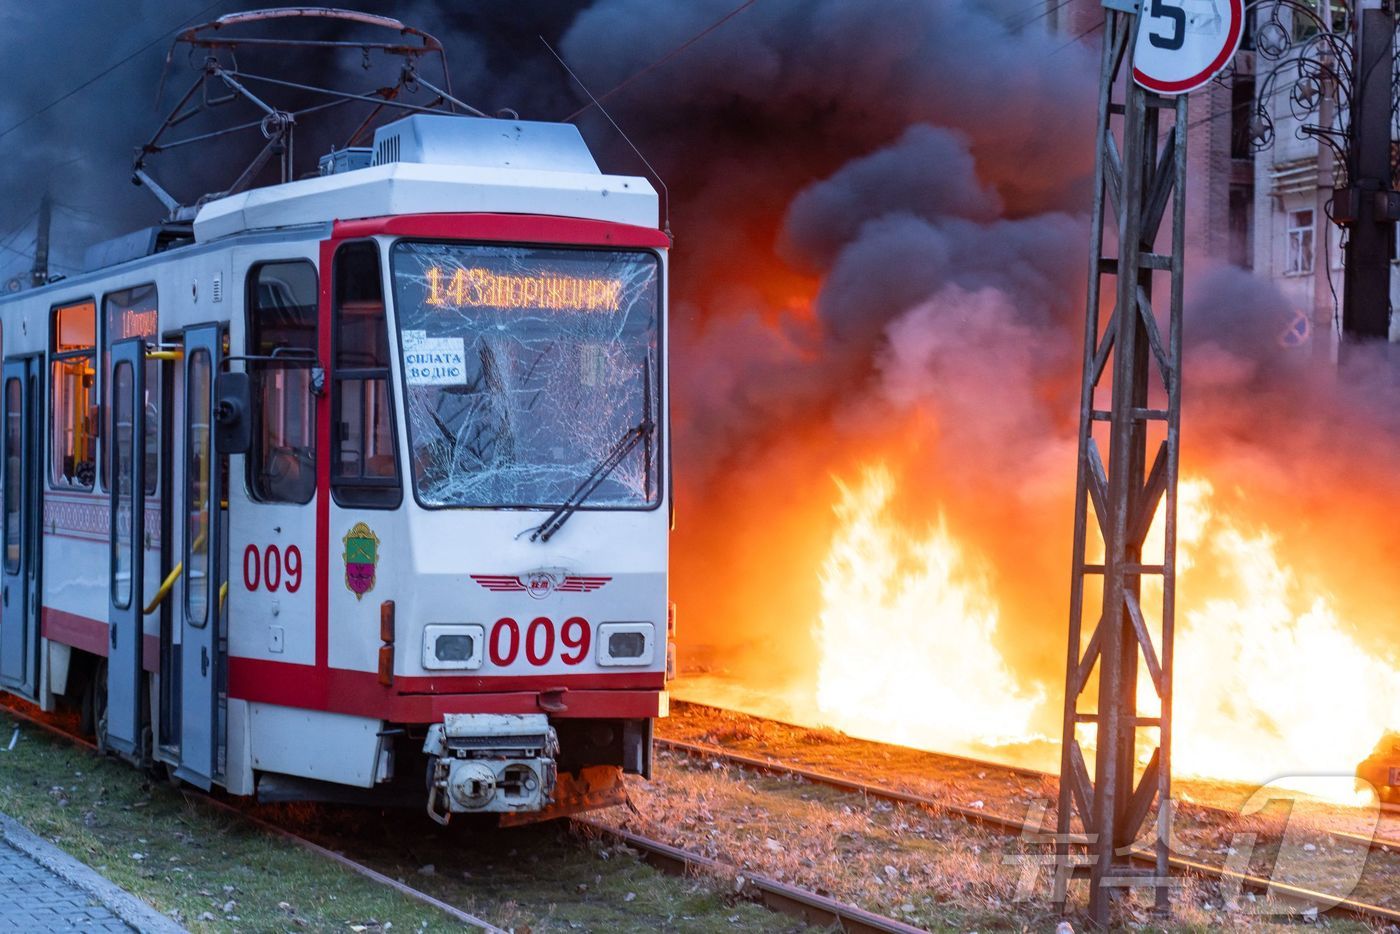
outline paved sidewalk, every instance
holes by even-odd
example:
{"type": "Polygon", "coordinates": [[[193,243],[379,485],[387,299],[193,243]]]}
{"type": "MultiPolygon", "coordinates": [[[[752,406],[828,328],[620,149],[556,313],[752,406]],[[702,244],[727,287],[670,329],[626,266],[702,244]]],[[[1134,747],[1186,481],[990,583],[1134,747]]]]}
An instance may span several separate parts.
{"type": "Polygon", "coordinates": [[[154,934],[177,934],[185,929],[101,876],[82,863],[33,834],[5,815],[0,814],[0,932],[21,931],[31,934],[51,932],[100,932],[114,934],[131,934],[132,930],[154,934]]]}

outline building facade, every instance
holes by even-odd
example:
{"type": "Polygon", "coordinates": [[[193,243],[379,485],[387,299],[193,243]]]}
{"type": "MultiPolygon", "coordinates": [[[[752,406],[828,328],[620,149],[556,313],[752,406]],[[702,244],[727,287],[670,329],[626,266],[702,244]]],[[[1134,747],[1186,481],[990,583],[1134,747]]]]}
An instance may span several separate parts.
{"type": "MultiPolygon", "coordinates": [[[[1332,193],[1338,181],[1333,150],[1303,130],[1310,125],[1339,126],[1334,89],[1297,71],[1297,52],[1324,21],[1346,29],[1346,0],[1302,0],[1316,7],[1317,17],[1307,17],[1281,2],[1276,10],[1256,7],[1249,15],[1241,49],[1229,73],[1192,94],[1189,101],[1188,192],[1188,250],[1202,258],[1224,259],[1273,283],[1297,311],[1297,317],[1279,336],[1284,343],[1306,343],[1331,351],[1339,336],[1345,230],[1330,222],[1332,193]],[[1259,52],[1260,42],[1288,50],[1281,55],[1259,52]]],[[[1090,41],[1105,12],[1101,0],[1046,0],[1047,26],[1059,35],[1090,41]]],[[[1400,306],[1400,265],[1392,265],[1391,307],[1400,306]]],[[[1181,0],[1188,7],[1201,7],[1203,12],[1225,0],[1181,0]]],[[[1391,341],[1400,341],[1400,316],[1391,314],[1391,341]]]]}
{"type": "MultiPolygon", "coordinates": [[[[1188,101],[1188,249],[1194,254],[1227,260],[1246,269],[1256,265],[1254,232],[1256,192],[1256,151],[1251,144],[1249,127],[1255,91],[1253,52],[1247,47],[1236,60],[1230,80],[1210,83],[1192,94],[1188,101]]],[[[1104,10],[1101,0],[1046,0],[1047,27],[1068,41],[1077,38],[1097,44],[1101,39],[1104,10]]],[[[1189,3],[1209,4],[1223,0],[1185,0],[1189,3]]]]}
{"type": "MultiPolygon", "coordinates": [[[[1310,321],[1315,340],[1326,334],[1332,347],[1339,337],[1346,231],[1332,222],[1334,189],[1344,181],[1332,149],[1307,132],[1307,127],[1341,128],[1345,117],[1337,111],[1338,89],[1298,68],[1300,49],[1315,57],[1320,47],[1299,44],[1319,28],[1319,19],[1329,16],[1335,30],[1348,29],[1344,0],[1316,0],[1317,19],[1280,8],[1280,25],[1257,27],[1259,43],[1280,40],[1266,30],[1286,28],[1295,44],[1284,56],[1266,61],[1260,56],[1255,124],[1257,142],[1254,265],[1257,272],[1270,278],[1310,321]]],[[[1400,275],[1392,258],[1390,304],[1393,310],[1400,302],[1400,275]]],[[[1390,341],[1400,341],[1400,318],[1391,313],[1390,341]]]]}

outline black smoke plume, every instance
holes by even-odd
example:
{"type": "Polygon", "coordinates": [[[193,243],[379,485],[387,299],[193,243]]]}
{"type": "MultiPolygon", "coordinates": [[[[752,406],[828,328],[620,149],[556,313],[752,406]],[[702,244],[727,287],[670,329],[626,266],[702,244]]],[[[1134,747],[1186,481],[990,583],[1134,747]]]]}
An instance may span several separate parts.
{"type": "MultiPolygon", "coordinates": [[[[673,552],[673,595],[680,605],[682,645],[767,687],[808,677],[815,663],[820,567],[832,534],[833,475],[851,478],[861,465],[883,459],[901,476],[900,512],[913,529],[942,515],[970,550],[986,558],[1002,609],[1001,647],[1014,673],[1057,693],[1061,677],[1092,160],[1096,50],[1046,32],[1042,4],[1017,0],[759,0],[681,53],[661,61],[737,6],[737,0],[596,0],[593,4],[417,1],[391,10],[447,42],[458,95],[489,113],[508,107],[531,119],[563,119],[588,101],[539,41],[554,45],[594,93],[607,96],[607,108],[663,175],[672,195],[673,257],[671,334],[679,521],[673,552]]],[[[1347,623],[1378,648],[1390,614],[1365,614],[1366,604],[1400,599],[1383,570],[1400,554],[1400,527],[1374,518],[1400,505],[1394,369],[1361,354],[1341,376],[1281,339],[1293,321],[1294,304],[1257,277],[1194,254],[1190,257],[1184,470],[1210,474],[1222,505],[1269,521],[1309,564],[1308,578],[1333,582],[1347,623]],[[1365,560],[1354,560],[1326,543],[1355,541],[1365,560]]],[[[11,251],[29,248],[23,222],[43,189],[64,205],[56,227],[58,272],[76,265],[80,242],[156,221],[158,204],[126,183],[131,152],[159,119],[152,102],[166,41],[2,138],[0,232],[17,229],[11,251]]],[[[0,131],[175,24],[237,8],[192,0],[86,5],[68,1],[6,10],[0,131]]],[[[641,175],[642,165],[594,108],[577,119],[608,171],[641,175]]],[[[226,185],[227,163],[216,156],[172,161],[185,193],[226,185]]],[[[302,67],[311,78],[356,75],[356,63],[302,67]]],[[[335,137],[298,138],[305,161],[335,137]]],[[[0,270],[24,269],[25,257],[7,252],[0,270]]],[[[379,13],[389,4],[349,3],[379,13]]]]}

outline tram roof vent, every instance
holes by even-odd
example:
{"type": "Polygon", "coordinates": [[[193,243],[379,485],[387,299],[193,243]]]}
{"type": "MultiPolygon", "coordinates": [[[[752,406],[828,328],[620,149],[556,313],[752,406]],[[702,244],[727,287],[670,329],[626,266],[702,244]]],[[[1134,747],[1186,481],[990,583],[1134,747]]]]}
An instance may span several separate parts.
{"type": "Polygon", "coordinates": [[[571,124],[430,114],[415,114],[380,127],[374,135],[373,165],[400,162],[594,174],[602,173],[576,127],[571,124]]]}
{"type": "Polygon", "coordinates": [[[192,240],[192,233],[188,225],[167,224],[140,229],[88,247],[85,253],[83,267],[86,272],[108,267],[164,251],[192,240]]]}
{"type": "Polygon", "coordinates": [[[319,159],[319,175],[324,176],[337,174],[370,166],[373,162],[373,150],[368,147],[352,147],[344,149],[333,150],[319,159]]]}

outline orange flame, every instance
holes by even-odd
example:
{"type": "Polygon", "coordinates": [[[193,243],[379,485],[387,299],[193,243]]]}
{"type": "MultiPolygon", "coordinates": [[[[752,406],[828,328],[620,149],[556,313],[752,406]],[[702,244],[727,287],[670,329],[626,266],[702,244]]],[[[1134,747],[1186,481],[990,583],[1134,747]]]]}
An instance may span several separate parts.
{"type": "MultiPolygon", "coordinates": [[[[1173,763],[1176,774],[1259,782],[1290,776],[1283,784],[1304,790],[1336,789],[1336,783],[1308,782],[1306,775],[1350,775],[1384,729],[1400,726],[1400,670],[1369,652],[1339,619],[1327,594],[1310,593],[1280,553],[1280,541],[1267,527],[1252,528],[1212,509],[1213,488],[1207,480],[1192,478],[1181,485],[1173,763]]],[[[838,481],[837,528],[820,574],[822,603],[818,632],[817,706],[822,721],[855,735],[943,751],[1008,758],[1044,767],[1051,762],[1033,727],[1058,722],[1060,672],[1019,673],[1008,668],[998,643],[1001,610],[989,572],[958,541],[943,517],[931,528],[911,531],[891,508],[897,485],[886,467],[877,465],[865,468],[854,486],[838,481]],[[1011,751],[1010,742],[1031,744],[1011,751]]],[[[1145,715],[1157,712],[1157,700],[1144,672],[1139,683],[1139,703],[1145,715]]],[[[1144,608],[1160,607],[1161,586],[1144,589],[1144,608]]],[[[1161,552],[1160,514],[1145,550],[1161,552]]]]}
{"type": "Polygon", "coordinates": [[[834,507],[839,526],[820,575],[823,606],[820,614],[817,704],[823,720],[851,734],[955,752],[976,752],[1004,737],[1025,737],[1033,713],[1045,700],[1043,691],[1026,688],[1008,669],[996,644],[999,610],[986,577],[952,537],[945,519],[921,533],[905,529],[890,511],[896,483],[883,464],[866,468],[853,488],[837,480],[841,499],[834,507]]]}
{"type": "Polygon", "coordinates": [[[1282,557],[1280,540],[1268,527],[1251,528],[1212,509],[1213,486],[1203,478],[1184,479],[1180,492],[1179,605],[1183,611],[1176,642],[1177,673],[1174,710],[1174,769],[1175,773],[1259,781],[1290,775],[1288,783],[1303,790],[1318,784],[1301,779],[1302,775],[1348,775],[1369,754],[1382,730],[1400,725],[1400,670],[1367,650],[1339,617],[1330,595],[1303,585],[1296,570],[1282,557]]]}

